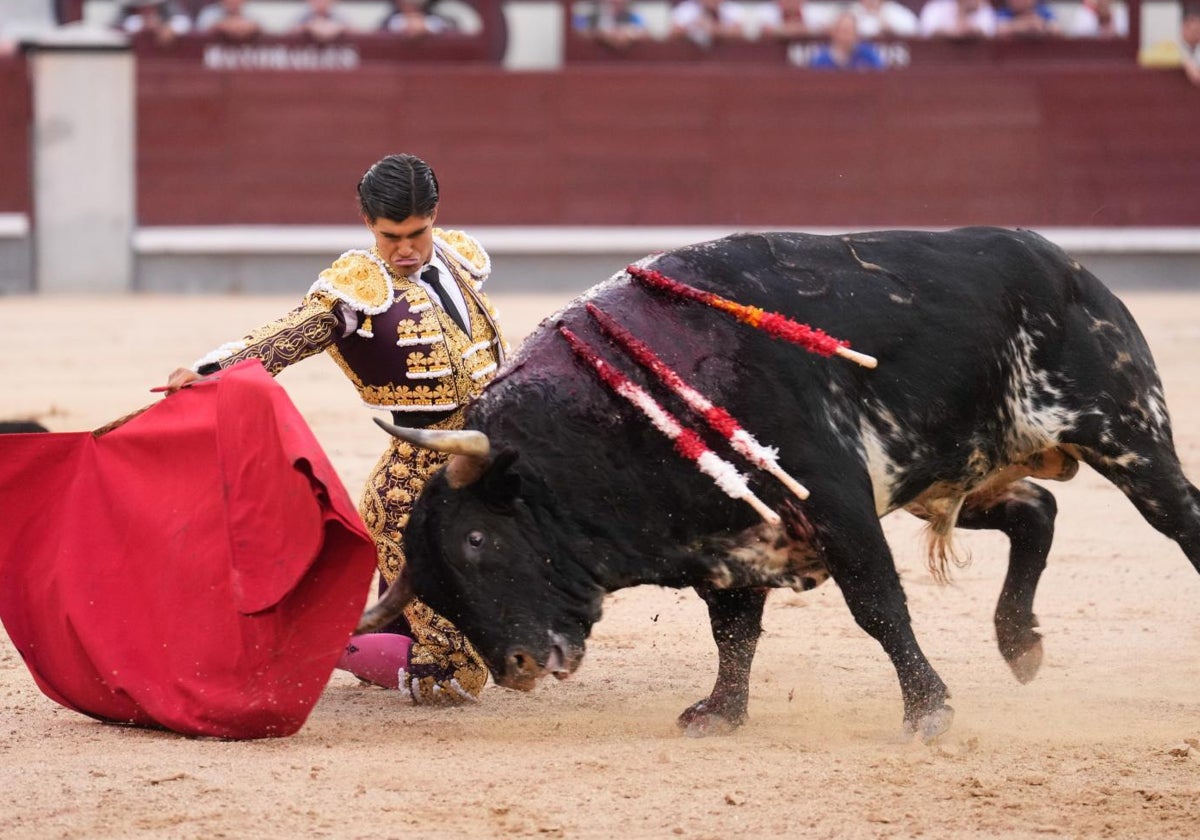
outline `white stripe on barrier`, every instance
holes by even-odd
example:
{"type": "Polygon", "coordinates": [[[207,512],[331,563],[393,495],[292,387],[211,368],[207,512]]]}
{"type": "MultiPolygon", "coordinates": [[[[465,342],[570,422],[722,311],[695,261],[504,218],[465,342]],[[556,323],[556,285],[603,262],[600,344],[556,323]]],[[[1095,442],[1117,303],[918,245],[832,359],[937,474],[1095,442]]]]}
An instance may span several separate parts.
{"type": "Polygon", "coordinates": [[[0,238],[10,238],[19,239],[29,236],[30,228],[28,219],[23,213],[0,213],[0,238]]]}
{"type": "MultiPolygon", "coordinates": [[[[340,253],[349,248],[370,246],[369,233],[362,226],[204,226],[170,227],[141,227],[134,233],[134,250],[141,255],[185,254],[200,255],[228,254],[293,255],[340,253]]],[[[492,254],[561,255],[578,254],[649,253],[722,237],[737,232],[791,229],[783,226],[751,228],[723,227],[554,227],[506,227],[468,226],[471,233],[492,254]]],[[[1037,232],[1070,252],[1143,254],[1150,253],[1200,253],[1200,228],[1061,228],[1036,228],[1037,232]]],[[[18,236],[28,234],[28,222],[23,227],[5,228],[6,216],[19,214],[0,214],[0,235],[18,236]]],[[[877,229],[805,228],[805,232],[820,234],[840,234],[877,229]]]]}

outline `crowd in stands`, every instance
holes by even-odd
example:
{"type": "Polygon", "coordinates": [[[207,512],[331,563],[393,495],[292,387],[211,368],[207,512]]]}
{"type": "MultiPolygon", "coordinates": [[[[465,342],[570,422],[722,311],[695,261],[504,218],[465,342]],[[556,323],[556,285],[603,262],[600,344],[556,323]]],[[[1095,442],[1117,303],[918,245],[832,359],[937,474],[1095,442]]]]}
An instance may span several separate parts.
{"type": "MultiPolygon", "coordinates": [[[[199,9],[194,18],[187,14],[178,0],[126,0],[120,4],[115,26],[132,35],[147,34],[163,44],[186,32],[207,33],[229,41],[248,41],[260,37],[264,31],[263,22],[255,18],[246,7],[246,0],[213,0],[199,9]]],[[[418,37],[456,31],[455,20],[437,12],[438,0],[391,0],[389,7],[372,31],[384,32],[403,37],[418,37]]],[[[362,32],[343,11],[338,0],[306,0],[286,34],[306,37],[317,42],[330,42],[349,34],[362,32]]]]}
{"type": "Polygon", "coordinates": [[[585,5],[573,22],[576,33],[618,48],[651,38],[685,39],[705,48],[721,40],[823,38],[827,42],[813,54],[814,67],[874,69],[884,66],[871,41],[886,37],[967,39],[971,38],[1124,37],[1130,33],[1126,6],[1111,0],[1082,0],[1064,21],[1045,0],[929,0],[912,7],[896,0],[847,0],[841,3],[812,0],[775,0],[769,3],[732,0],[682,0],[671,7],[668,32],[653,34],[632,0],[597,0],[585,5]]]}
{"type": "MultiPolygon", "coordinates": [[[[664,34],[652,31],[632,0],[594,0],[575,4],[574,31],[617,48],[655,38],[686,39],[705,47],[723,39],[832,37],[836,28],[848,33],[851,24],[841,21],[845,13],[852,16],[857,37],[866,41],[887,37],[1020,38],[1055,36],[1080,37],[1126,37],[1130,31],[1126,5],[1115,0],[1081,0],[1062,21],[1046,0],[873,0],[758,0],[677,0],[670,10],[669,29],[664,34]]],[[[210,33],[231,41],[251,40],[263,34],[263,25],[246,10],[246,0],[210,0],[193,17],[184,10],[181,0],[122,0],[115,25],[131,34],[149,33],[164,43],[185,32],[210,33]]],[[[405,37],[418,37],[454,31],[457,23],[437,10],[439,0],[392,0],[373,30],[405,37]]],[[[340,7],[340,0],[306,0],[288,33],[326,42],[359,31],[340,7]]]]}
{"type": "Polygon", "coordinates": [[[1181,56],[1184,72],[1189,81],[1194,85],[1200,86],[1200,2],[1194,2],[1184,8],[1181,30],[1181,56]]]}
{"type": "MultiPolygon", "coordinates": [[[[1121,0],[947,0],[663,0],[663,4],[625,0],[577,0],[568,23],[576,36],[592,39],[618,50],[646,40],[685,40],[703,47],[730,40],[820,40],[820,47],[807,52],[810,65],[826,68],[874,69],[884,66],[874,42],[891,38],[988,39],[1125,38],[1131,33],[1128,6],[1121,0]],[[664,27],[652,27],[638,7],[670,4],[664,27]]],[[[231,42],[252,41],[268,31],[243,0],[118,0],[113,27],[166,44],[184,33],[206,34],[231,42]]],[[[284,33],[326,43],[348,35],[378,32],[410,39],[462,31],[455,17],[438,8],[445,0],[387,0],[377,21],[364,26],[363,15],[345,15],[344,6],[355,0],[296,0],[296,16],[284,33]]],[[[1182,0],[1179,40],[1171,44],[1173,66],[1182,66],[1188,80],[1200,87],[1200,0],[1182,0]]],[[[0,58],[15,54],[19,41],[5,37],[5,13],[0,9],[0,58]]]]}

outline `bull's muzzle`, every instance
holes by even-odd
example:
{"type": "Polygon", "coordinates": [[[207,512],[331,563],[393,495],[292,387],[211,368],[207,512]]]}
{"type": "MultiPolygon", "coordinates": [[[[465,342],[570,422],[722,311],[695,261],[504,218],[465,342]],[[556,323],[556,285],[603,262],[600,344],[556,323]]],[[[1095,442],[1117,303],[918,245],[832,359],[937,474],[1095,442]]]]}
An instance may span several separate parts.
{"type": "Polygon", "coordinates": [[[550,632],[548,636],[548,646],[543,656],[539,657],[525,647],[514,647],[505,656],[503,673],[496,677],[496,682],[504,687],[525,691],[531,690],[540,678],[551,675],[560,680],[567,678],[577,669],[583,658],[584,650],[580,647],[573,645],[560,633],[550,632]]]}

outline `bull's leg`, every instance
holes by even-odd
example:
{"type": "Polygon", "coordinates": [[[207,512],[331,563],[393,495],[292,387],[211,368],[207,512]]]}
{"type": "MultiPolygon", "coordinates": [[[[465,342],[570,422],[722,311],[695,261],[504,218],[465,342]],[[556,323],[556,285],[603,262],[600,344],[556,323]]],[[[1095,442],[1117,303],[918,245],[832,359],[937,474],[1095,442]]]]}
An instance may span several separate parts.
{"type": "Polygon", "coordinates": [[[1178,543],[1196,570],[1200,573],[1200,492],[1184,476],[1176,454],[1170,444],[1143,436],[1120,448],[1108,447],[1082,450],[1084,460],[1124,492],[1142,515],[1154,528],[1178,543]]]}
{"type": "MultiPolygon", "coordinates": [[[[916,640],[901,583],[879,521],[867,502],[843,511],[831,520],[828,509],[814,516],[826,563],[833,578],[841,590],[856,622],[880,643],[896,669],[903,697],[905,731],[919,734],[927,742],[948,729],[954,712],[945,702],[949,694],[944,683],[929,663],[916,640]]],[[[813,499],[837,498],[838,490],[831,486],[821,496],[814,486],[813,499]]]]}
{"type": "Polygon", "coordinates": [[[1034,596],[1052,543],[1057,506],[1053,495],[1047,489],[1023,479],[1011,485],[1000,495],[991,494],[978,500],[967,496],[956,525],[963,528],[999,530],[1010,539],[1008,571],[998,600],[994,618],[998,644],[1002,655],[1020,682],[1027,683],[1036,675],[1043,658],[1042,636],[1036,631],[1037,621],[1033,611],[1034,596]]]}
{"type": "Polygon", "coordinates": [[[744,589],[722,590],[697,586],[697,592],[707,602],[713,637],[717,645],[719,662],[716,682],[710,695],[694,704],[680,715],[677,722],[687,735],[695,737],[727,733],[743,724],[747,718],[750,670],[761,629],[761,622],[767,589],[744,589]]]}

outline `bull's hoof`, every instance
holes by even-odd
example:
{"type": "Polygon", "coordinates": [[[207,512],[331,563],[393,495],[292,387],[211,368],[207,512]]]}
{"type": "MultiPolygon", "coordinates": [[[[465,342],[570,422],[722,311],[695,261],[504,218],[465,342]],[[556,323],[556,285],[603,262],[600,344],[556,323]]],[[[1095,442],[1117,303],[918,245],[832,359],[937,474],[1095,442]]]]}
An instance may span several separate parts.
{"type": "Polygon", "coordinates": [[[950,729],[954,714],[954,709],[946,704],[914,720],[906,719],[904,725],[904,733],[907,739],[915,735],[919,735],[923,743],[930,743],[950,729]]]}
{"type": "Polygon", "coordinates": [[[1032,625],[1028,623],[1017,625],[997,620],[996,625],[996,640],[1000,645],[1000,653],[1013,671],[1013,676],[1023,684],[1038,676],[1038,668],[1042,667],[1042,634],[1032,628],[1037,625],[1037,619],[1033,619],[1032,625]]]}
{"type": "Polygon", "coordinates": [[[704,738],[731,734],[740,726],[718,715],[697,716],[686,724],[680,723],[683,735],[690,738],[704,738]]]}
{"type": "Polygon", "coordinates": [[[685,736],[696,738],[717,736],[731,734],[744,723],[747,717],[744,711],[740,713],[720,709],[709,697],[696,703],[681,713],[676,722],[685,736]]]}
{"type": "Polygon", "coordinates": [[[1033,680],[1037,674],[1043,661],[1044,651],[1040,636],[1034,644],[1025,650],[1007,659],[1008,665],[1019,682],[1026,684],[1033,680]]]}

